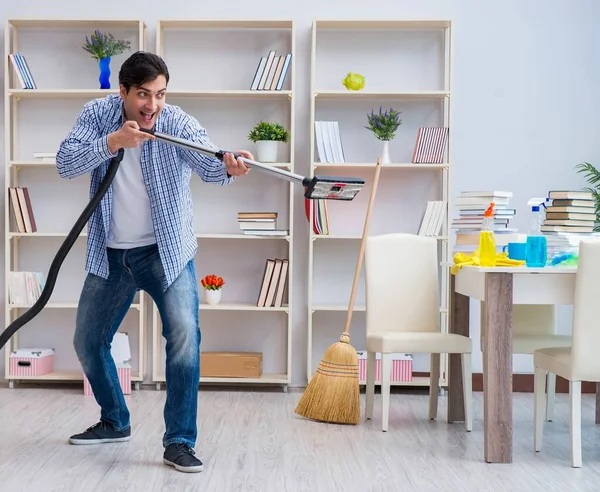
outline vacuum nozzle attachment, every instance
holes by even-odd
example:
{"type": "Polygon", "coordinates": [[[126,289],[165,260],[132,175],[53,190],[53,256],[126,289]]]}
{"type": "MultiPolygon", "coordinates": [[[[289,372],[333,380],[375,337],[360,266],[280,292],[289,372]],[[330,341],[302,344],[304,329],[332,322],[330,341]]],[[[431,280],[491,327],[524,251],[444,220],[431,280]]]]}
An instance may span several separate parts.
{"type": "MultiPolygon", "coordinates": [[[[304,196],[308,199],[321,199],[352,200],[365,184],[363,179],[352,177],[330,176],[322,176],[306,177],[252,160],[231,152],[237,159],[241,159],[248,166],[278,177],[304,186],[305,190],[304,196]]],[[[158,140],[190,150],[203,153],[223,160],[224,156],[229,151],[205,146],[154,130],[140,129],[142,131],[151,134],[158,140]]]]}

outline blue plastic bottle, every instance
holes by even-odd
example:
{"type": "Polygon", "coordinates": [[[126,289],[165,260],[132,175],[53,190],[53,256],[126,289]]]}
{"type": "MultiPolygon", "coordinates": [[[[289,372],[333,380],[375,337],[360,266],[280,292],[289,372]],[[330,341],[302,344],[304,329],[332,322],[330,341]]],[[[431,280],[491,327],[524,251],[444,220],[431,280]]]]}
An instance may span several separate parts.
{"type": "Polygon", "coordinates": [[[540,205],[534,205],[531,212],[528,235],[527,236],[526,245],[525,262],[528,267],[545,267],[547,262],[547,242],[546,238],[541,231],[541,226],[543,221],[543,217],[540,209],[540,205]]]}

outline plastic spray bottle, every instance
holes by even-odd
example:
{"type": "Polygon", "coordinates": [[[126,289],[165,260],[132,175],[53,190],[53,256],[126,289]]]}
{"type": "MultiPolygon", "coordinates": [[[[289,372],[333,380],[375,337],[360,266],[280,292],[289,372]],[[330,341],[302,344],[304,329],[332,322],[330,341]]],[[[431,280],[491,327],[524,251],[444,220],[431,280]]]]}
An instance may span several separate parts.
{"type": "Polygon", "coordinates": [[[479,244],[480,266],[485,267],[492,267],[496,266],[496,254],[497,256],[495,238],[493,230],[494,210],[495,203],[492,202],[488,208],[484,213],[484,218],[479,238],[479,244]]]}
{"type": "Polygon", "coordinates": [[[547,238],[541,233],[541,228],[544,218],[541,208],[545,206],[547,199],[543,198],[533,198],[528,202],[528,206],[532,206],[526,243],[525,262],[528,267],[545,267],[547,262],[547,238]]]}

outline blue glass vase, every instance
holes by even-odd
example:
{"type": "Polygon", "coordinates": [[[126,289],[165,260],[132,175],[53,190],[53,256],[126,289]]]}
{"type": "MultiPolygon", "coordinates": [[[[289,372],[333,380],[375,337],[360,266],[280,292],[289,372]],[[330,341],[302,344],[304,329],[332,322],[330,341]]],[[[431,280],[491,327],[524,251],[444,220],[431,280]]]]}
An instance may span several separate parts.
{"type": "Polygon", "coordinates": [[[100,89],[110,89],[110,74],[111,76],[110,65],[111,57],[107,57],[99,60],[100,77],[99,75],[100,89]]]}

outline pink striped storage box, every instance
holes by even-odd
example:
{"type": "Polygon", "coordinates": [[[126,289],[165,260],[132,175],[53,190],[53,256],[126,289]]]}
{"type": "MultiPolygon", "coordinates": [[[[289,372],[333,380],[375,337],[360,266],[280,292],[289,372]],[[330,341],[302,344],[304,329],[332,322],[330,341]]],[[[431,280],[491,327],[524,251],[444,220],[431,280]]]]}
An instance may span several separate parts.
{"type": "MultiPolygon", "coordinates": [[[[412,381],[413,363],[413,357],[409,354],[395,353],[390,355],[392,359],[391,368],[390,381],[395,382],[408,382],[412,381]]],[[[357,351],[359,359],[359,380],[366,382],[367,368],[367,351],[357,351]]],[[[375,374],[375,382],[380,383],[381,381],[381,355],[376,353],[375,374]]]]}
{"type": "MultiPolygon", "coordinates": [[[[120,384],[123,394],[131,394],[131,366],[127,363],[118,363],[116,364],[118,376],[120,384]]],[[[90,384],[87,378],[84,373],[83,377],[84,383],[84,395],[88,396],[92,396],[93,392],[90,384]]]]}
{"type": "Polygon", "coordinates": [[[23,348],[12,351],[9,358],[10,362],[9,369],[11,376],[40,376],[54,372],[54,357],[55,353],[54,349],[48,348],[23,348]]]}

